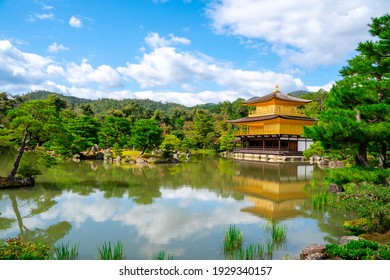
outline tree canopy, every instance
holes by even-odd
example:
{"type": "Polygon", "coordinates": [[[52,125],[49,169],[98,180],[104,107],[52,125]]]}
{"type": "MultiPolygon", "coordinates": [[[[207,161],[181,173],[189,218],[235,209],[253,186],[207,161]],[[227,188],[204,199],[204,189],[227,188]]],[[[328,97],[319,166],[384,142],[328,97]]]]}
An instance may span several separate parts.
{"type": "Polygon", "coordinates": [[[356,50],[358,54],[349,61],[347,65],[340,70],[342,79],[334,85],[325,104],[327,109],[318,115],[319,122],[313,127],[305,131],[315,140],[319,140],[326,149],[333,149],[343,151],[349,151],[354,155],[356,164],[368,167],[370,165],[367,155],[369,153],[379,156],[379,166],[383,168],[386,164],[386,155],[390,137],[390,20],[390,16],[387,14],[378,18],[373,18],[370,24],[370,33],[376,40],[359,43],[356,50]]]}

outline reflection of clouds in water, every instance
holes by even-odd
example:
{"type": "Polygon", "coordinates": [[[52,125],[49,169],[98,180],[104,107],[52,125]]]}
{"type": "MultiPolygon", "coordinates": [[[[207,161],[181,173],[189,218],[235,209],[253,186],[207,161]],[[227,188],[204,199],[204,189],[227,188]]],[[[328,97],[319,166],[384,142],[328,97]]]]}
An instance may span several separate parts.
{"type": "Polygon", "coordinates": [[[295,219],[284,221],[282,224],[286,225],[288,229],[287,234],[288,245],[289,243],[288,249],[292,252],[297,251],[294,249],[300,250],[312,243],[323,244],[324,242],[324,238],[327,234],[322,232],[317,226],[317,220],[313,219],[301,218],[295,218],[295,219]]]}
{"type": "Polygon", "coordinates": [[[141,235],[147,237],[152,243],[161,244],[165,244],[169,243],[171,239],[183,239],[190,235],[201,235],[205,234],[205,230],[222,225],[256,222],[259,219],[241,212],[240,209],[247,205],[243,202],[237,202],[232,199],[228,199],[223,203],[209,204],[213,202],[219,202],[223,200],[214,193],[204,190],[199,191],[186,188],[175,190],[169,190],[165,189],[161,190],[164,203],[159,203],[148,206],[133,207],[130,211],[119,213],[113,217],[114,220],[119,221],[126,225],[135,225],[141,235]],[[183,199],[190,201],[185,205],[196,205],[196,211],[191,207],[183,208],[183,199]],[[169,196],[171,202],[167,202],[169,196]]]}
{"type": "Polygon", "coordinates": [[[53,219],[58,217],[62,220],[65,220],[69,222],[75,222],[77,227],[81,227],[84,222],[88,219],[90,219],[96,222],[104,222],[111,219],[111,218],[117,210],[118,204],[116,200],[119,199],[105,199],[102,192],[99,192],[88,195],[90,196],[80,196],[76,194],[68,193],[59,200],[58,207],[53,207],[53,210],[41,216],[44,218],[49,219],[53,219]]]}
{"type": "Polygon", "coordinates": [[[223,198],[219,196],[215,193],[205,189],[197,190],[190,187],[183,187],[179,189],[174,189],[164,188],[160,189],[161,193],[161,197],[164,199],[179,199],[179,198],[183,199],[188,198],[192,199],[196,198],[196,200],[207,201],[221,201],[234,200],[231,198],[223,198]]]}
{"type": "MultiPolygon", "coordinates": [[[[207,234],[207,230],[217,226],[233,224],[256,222],[258,218],[239,211],[248,204],[244,201],[236,201],[231,198],[222,198],[215,193],[204,189],[198,190],[185,187],[180,189],[161,189],[162,199],[156,199],[154,203],[149,205],[137,205],[126,197],[122,198],[111,198],[107,199],[103,197],[104,193],[98,191],[87,196],[83,196],[65,191],[56,204],[47,212],[22,220],[30,227],[39,227],[43,228],[55,220],[64,220],[75,223],[77,227],[81,227],[89,219],[98,223],[113,220],[127,226],[135,226],[140,236],[147,238],[149,243],[160,244],[167,244],[173,239],[183,239],[191,235],[201,237],[207,234]]],[[[14,217],[13,208],[5,207],[7,216],[14,217]]],[[[24,209],[25,214],[32,209],[24,209]]]]}

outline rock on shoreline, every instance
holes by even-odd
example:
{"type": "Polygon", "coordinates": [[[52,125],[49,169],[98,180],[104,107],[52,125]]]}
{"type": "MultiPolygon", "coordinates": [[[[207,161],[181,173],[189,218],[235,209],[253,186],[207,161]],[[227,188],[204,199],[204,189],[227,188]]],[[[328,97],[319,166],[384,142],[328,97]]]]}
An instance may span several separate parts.
{"type": "Polygon", "coordinates": [[[10,181],[9,182],[8,178],[0,177],[0,189],[13,188],[26,187],[34,185],[35,181],[34,182],[34,178],[28,177],[29,178],[24,178],[16,177],[14,180],[10,181]]]}

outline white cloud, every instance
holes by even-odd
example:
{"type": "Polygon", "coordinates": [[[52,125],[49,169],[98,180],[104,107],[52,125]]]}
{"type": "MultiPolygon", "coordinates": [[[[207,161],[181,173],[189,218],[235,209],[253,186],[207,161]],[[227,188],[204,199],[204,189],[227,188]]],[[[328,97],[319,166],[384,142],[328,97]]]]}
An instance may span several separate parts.
{"type": "Polygon", "coordinates": [[[54,14],[53,13],[47,14],[43,13],[45,14],[37,14],[36,17],[37,18],[41,20],[53,19],[54,18],[54,14]]]}
{"type": "Polygon", "coordinates": [[[321,89],[325,90],[326,91],[330,91],[334,84],[336,83],[333,82],[331,82],[324,85],[320,86],[306,86],[306,89],[311,92],[316,92],[320,90],[321,89]]]}
{"type": "Polygon", "coordinates": [[[35,54],[22,52],[13,46],[9,40],[0,40],[0,82],[2,85],[11,84],[11,88],[18,88],[20,85],[29,84],[29,85],[43,82],[46,76],[46,67],[53,62],[52,60],[35,54]]]}
{"type": "Polygon", "coordinates": [[[238,1],[230,0],[221,0],[209,6],[207,13],[212,20],[213,29],[219,33],[245,37],[252,39],[262,39],[272,44],[273,51],[283,58],[285,63],[309,67],[338,63],[345,60],[350,51],[355,49],[359,42],[368,39],[367,25],[371,17],[380,16],[384,13],[383,7],[389,7],[387,0],[374,0],[369,3],[363,0],[348,1],[330,0],[321,1],[301,0],[292,0],[288,1],[282,0],[265,1],[249,0],[238,1]]]}
{"type": "Polygon", "coordinates": [[[253,94],[266,93],[272,90],[277,83],[287,91],[304,87],[303,82],[299,79],[287,74],[268,71],[248,71],[232,68],[231,66],[216,62],[204,55],[199,53],[181,52],[172,47],[158,47],[149,53],[145,53],[141,61],[137,64],[128,63],[126,67],[117,67],[119,73],[137,81],[142,88],[153,88],[177,84],[185,88],[190,84],[214,83],[227,90],[240,91],[244,94],[253,94]]]}
{"type": "Polygon", "coordinates": [[[149,33],[147,37],[145,39],[146,44],[153,48],[163,47],[170,46],[174,44],[182,44],[187,45],[192,44],[190,40],[186,38],[174,36],[173,34],[169,34],[169,39],[165,39],[164,37],[160,37],[158,33],[152,32],[154,33],[149,33]]]}
{"type": "MultiPolygon", "coordinates": [[[[20,92],[38,89],[45,89],[58,84],[63,90],[69,87],[91,86],[92,87],[97,86],[103,89],[122,86],[122,78],[116,70],[107,65],[101,65],[95,68],[84,60],[80,65],[73,62],[61,65],[50,58],[45,57],[35,54],[23,52],[13,46],[9,40],[0,40],[0,78],[1,90],[12,92],[20,92]]],[[[58,49],[64,49],[58,43],[55,48],[52,46],[51,51],[58,49]]],[[[93,98],[94,94],[90,94],[89,98],[93,98]]]]}
{"type": "Polygon", "coordinates": [[[95,69],[85,60],[79,65],[75,63],[70,63],[67,67],[66,74],[67,72],[66,78],[69,82],[78,86],[82,86],[86,85],[90,83],[97,83],[105,88],[109,88],[121,86],[121,78],[119,74],[116,70],[111,67],[107,65],[103,65],[99,66],[95,69]]]}
{"type": "Polygon", "coordinates": [[[72,16],[69,21],[69,24],[73,27],[77,28],[81,28],[83,25],[82,21],[80,20],[82,19],[74,16],[72,16]]]}
{"type": "Polygon", "coordinates": [[[61,44],[59,44],[56,42],[52,43],[48,48],[48,52],[53,53],[55,53],[59,51],[69,50],[70,49],[66,47],[61,44]]]}
{"type": "Polygon", "coordinates": [[[49,5],[43,5],[42,9],[45,10],[50,10],[54,9],[54,7],[49,5]]]}
{"type": "MultiPolygon", "coordinates": [[[[218,103],[226,100],[233,101],[239,98],[248,98],[269,93],[278,84],[283,92],[287,92],[299,89],[305,89],[303,82],[291,74],[268,71],[251,71],[234,68],[232,65],[216,61],[212,58],[200,53],[180,51],[172,47],[158,47],[145,54],[138,63],[129,63],[125,66],[114,68],[108,65],[102,65],[94,66],[85,59],[81,63],[69,62],[56,62],[53,57],[45,57],[35,54],[23,52],[17,48],[8,40],[0,40],[0,78],[1,90],[13,93],[24,93],[28,91],[44,89],[78,97],[94,99],[109,97],[117,99],[130,98],[150,99],[165,102],[174,102],[190,106],[206,103],[218,103]]],[[[53,49],[62,49],[58,43],[53,49]]],[[[311,88],[316,88],[314,84],[311,88]]]]}

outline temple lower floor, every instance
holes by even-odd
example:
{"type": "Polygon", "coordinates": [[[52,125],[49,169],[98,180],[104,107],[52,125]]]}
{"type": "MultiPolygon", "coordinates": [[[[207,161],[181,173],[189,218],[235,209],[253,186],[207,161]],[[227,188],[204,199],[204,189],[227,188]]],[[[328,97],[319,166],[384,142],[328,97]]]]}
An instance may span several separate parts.
{"type": "Polygon", "coordinates": [[[260,154],[283,155],[301,155],[304,150],[308,149],[311,144],[313,143],[311,139],[299,136],[299,135],[255,135],[251,136],[241,136],[236,138],[234,152],[260,154]]]}

